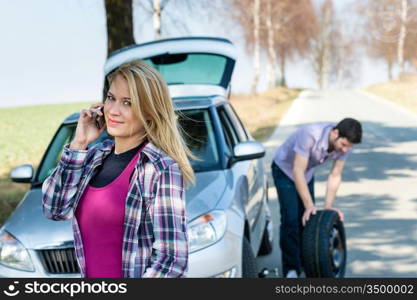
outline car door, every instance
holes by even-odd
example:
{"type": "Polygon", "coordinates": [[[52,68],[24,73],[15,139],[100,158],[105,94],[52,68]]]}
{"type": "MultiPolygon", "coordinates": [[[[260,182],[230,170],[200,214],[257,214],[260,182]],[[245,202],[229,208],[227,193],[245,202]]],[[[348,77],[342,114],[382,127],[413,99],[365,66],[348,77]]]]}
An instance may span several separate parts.
{"type": "MultiPolygon", "coordinates": [[[[247,183],[247,191],[248,199],[243,199],[244,208],[251,231],[254,231],[254,226],[256,223],[257,218],[259,214],[260,205],[262,204],[262,181],[259,177],[264,177],[259,175],[258,165],[260,160],[251,160],[249,161],[243,161],[234,163],[231,167],[233,173],[246,176],[247,183]]],[[[233,153],[233,147],[238,143],[247,141],[249,138],[246,132],[229,104],[225,103],[217,108],[220,120],[222,124],[224,134],[231,153],[233,153]]]]}
{"type": "MultiPolygon", "coordinates": [[[[262,202],[264,195],[265,180],[263,159],[256,159],[250,161],[247,176],[250,176],[252,185],[251,186],[252,191],[251,192],[252,198],[250,199],[251,213],[250,212],[251,219],[250,221],[252,228],[255,223],[256,224],[262,208],[262,202]]],[[[226,104],[225,107],[227,113],[232,123],[238,134],[238,136],[241,142],[250,140],[251,138],[246,130],[243,125],[237,114],[233,108],[231,104],[226,104]]]]}

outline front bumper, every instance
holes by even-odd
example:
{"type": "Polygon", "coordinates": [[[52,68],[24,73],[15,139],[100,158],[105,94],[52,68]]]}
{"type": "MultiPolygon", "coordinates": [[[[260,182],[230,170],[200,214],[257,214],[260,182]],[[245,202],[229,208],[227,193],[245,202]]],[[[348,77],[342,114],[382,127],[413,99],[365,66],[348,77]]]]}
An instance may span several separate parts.
{"type": "Polygon", "coordinates": [[[208,247],[190,254],[189,259],[189,268],[187,276],[191,278],[200,277],[206,278],[209,277],[224,277],[221,275],[226,275],[226,277],[241,277],[242,271],[242,237],[236,235],[229,231],[226,231],[225,236],[216,243],[208,247]]]}
{"type": "MultiPolygon", "coordinates": [[[[189,255],[189,269],[187,277],[241,277],[241,249],[242,241],[240,237],[228,231],[227,231],[221,240],[214,244],[201,250],[194,252],[189,255]]],[[[15,269],[0,264],[0,277],[15,278],[74,278],[79,278],[82,276],[78,273],[72,274],[50,274],[46,272],[35,250],[28,250],[31,257],[35,270],[32,272],[15,269]]]]}
{"type": "Polygon", "coordinates": [[[28,249],[29,254],[33,263],[35,271],[29,272],[31,271],[24,271],[13,268],[8,267],[4,265],[0,264],[0,277],[7,278],[20,278],[24,277],[29,278],[52,278],[50,277],[57,278],[79,278],[82,276],[78,273],[70,274],[50,274],[45,271],[44,267],[41,262],[37,253],[35,250],[28,249]]]}

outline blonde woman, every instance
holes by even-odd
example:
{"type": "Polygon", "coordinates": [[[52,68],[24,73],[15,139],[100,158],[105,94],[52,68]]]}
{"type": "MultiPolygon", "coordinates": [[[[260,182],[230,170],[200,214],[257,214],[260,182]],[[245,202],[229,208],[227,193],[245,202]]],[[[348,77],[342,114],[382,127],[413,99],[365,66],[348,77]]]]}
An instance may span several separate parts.
{"type": "Polygon", "coordinates": [[[89,108],[81,111],[74,138],[71,143],[64,146],[63,153],[56,168],[43,184],[43,208],[45,216],[54,220],[65,220],[72,218],[76,256],[82,277],[96,278],[141,277],[185,277],[188,266],[188,243],[186,227],[185,202],[185,185],[194,182],[194,174],[189,161],[193,156],[181,137],[173,107],[166,84],[159,73],[144,62],[133,62],[121,66],[107,77],[110,87],[104,103],[93,105],[89,108]],[[107,127],[108,135],[115,137],[87,149],[87,145],[95,141],[107,127]],[[105,123],[100,127],[95,125],[96,117],[104,117],[105,123]]]}

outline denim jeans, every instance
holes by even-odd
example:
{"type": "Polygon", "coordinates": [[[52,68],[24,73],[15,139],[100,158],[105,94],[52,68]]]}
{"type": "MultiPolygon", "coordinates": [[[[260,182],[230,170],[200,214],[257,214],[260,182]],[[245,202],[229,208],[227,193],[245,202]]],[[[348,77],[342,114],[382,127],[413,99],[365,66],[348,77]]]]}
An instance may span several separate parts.
{"type": "MultiPolygon", "coordinates": [[[[297,192],[294,182],[273,162],[271,166],[274,182],[277,190],[280,207],[281,220],[280,229],[280,244],[282,255],[282,262],[283,274],[285,277],[289,270],[296,270],[299,275],[302,269],[301,250],[302,232],[303,228],[301,220],[305,209],[302,201],[297,192]]],[[[314,176],[308,184],[308,186],[310,193],[314,203],[314,176]]]]}

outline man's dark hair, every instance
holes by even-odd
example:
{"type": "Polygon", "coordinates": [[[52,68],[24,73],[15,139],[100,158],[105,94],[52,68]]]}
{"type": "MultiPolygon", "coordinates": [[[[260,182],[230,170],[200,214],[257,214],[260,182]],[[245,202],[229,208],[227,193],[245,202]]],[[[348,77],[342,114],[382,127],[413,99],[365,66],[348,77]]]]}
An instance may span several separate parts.
{"type": "Polygon", "coordinates": [[[339,137],[346,138],[350,142],[354,144],[358,144],[361,143],[362,135],[362,127],[360,122],[352,118],[345,118],[337,124],[334,128],[334,129],[338,129],[339,133],[339,137]]]}

